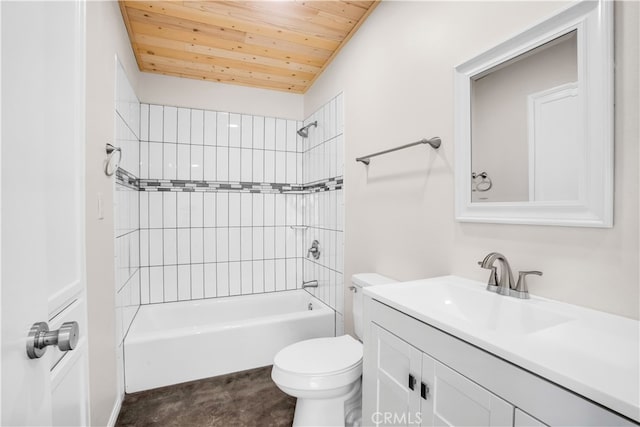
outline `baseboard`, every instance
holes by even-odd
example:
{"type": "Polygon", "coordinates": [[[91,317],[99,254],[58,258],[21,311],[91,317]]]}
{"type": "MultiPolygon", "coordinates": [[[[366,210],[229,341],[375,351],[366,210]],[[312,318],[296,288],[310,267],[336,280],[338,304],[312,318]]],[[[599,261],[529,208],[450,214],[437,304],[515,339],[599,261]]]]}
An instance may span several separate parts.
{"type": "Polygon", "coordinates": [[[121,409],[124,396],[117,396],[116,401],[115,400],[113,409],[107,425],[109,427],[114,427],[116,423],[121,409]]]}

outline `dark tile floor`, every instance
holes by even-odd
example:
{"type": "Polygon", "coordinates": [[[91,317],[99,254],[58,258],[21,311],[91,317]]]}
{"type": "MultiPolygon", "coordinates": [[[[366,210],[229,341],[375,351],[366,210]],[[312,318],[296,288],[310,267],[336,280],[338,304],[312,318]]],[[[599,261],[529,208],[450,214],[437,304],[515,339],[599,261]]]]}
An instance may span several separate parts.
{"type": "Polygon", "coordinates": [[[279,390],[270,378],[271,366],[165,387],[126,395],[116,425],[120,427],[131,426],[172,426],[179,427],[196,426],[237,427],[291,426],[295,407],[295,398],[289,396],[279,390]]]}

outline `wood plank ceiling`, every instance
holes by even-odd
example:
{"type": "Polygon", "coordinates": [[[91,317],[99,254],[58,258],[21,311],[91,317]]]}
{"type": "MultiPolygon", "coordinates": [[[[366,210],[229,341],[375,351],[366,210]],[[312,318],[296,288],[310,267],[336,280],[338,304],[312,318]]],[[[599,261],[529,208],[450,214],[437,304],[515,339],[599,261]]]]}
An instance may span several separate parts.
{"type": "Polygon", "coordinates": [[[379,1],[326,1],[306,0],[290,1],[161,1],[119,0],[120,7],[140,71],[299,93],[303,93],[308,89],[373,10],[379,1]]]}

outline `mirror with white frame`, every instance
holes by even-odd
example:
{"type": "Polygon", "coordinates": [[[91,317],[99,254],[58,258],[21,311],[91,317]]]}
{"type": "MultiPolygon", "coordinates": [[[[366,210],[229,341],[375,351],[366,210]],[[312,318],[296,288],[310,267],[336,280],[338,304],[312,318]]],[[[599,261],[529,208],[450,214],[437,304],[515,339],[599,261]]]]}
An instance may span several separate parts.
{"type": "Polygon", "coordinates": [[[459,221],[599,227],[611,227],[613,214],[613,37],[612,2],[600,0],[578,2],[495,47],[456,67],[456,115],[455,119],[456,173],[456,217],[459,221]]]}

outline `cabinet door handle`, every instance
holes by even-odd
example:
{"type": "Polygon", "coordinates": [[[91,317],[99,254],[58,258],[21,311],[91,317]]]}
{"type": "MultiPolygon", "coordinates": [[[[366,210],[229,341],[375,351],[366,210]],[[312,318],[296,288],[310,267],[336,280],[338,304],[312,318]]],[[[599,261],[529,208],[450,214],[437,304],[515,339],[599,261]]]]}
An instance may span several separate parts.
{"type": "Polygon", "coordinates": [[[416,383],[416,380],[414,376],[411,374],[409,374],[408,381],[408,385],[411,390],[415,390],[414,389],[416,383]]]}
{"type": "Polygon", "coordinates": [[[421,397],[425,400],[427,400],[428,392],[429,394],[429,389],[428,385],[423,382],[421,382],[421,397]]]}

